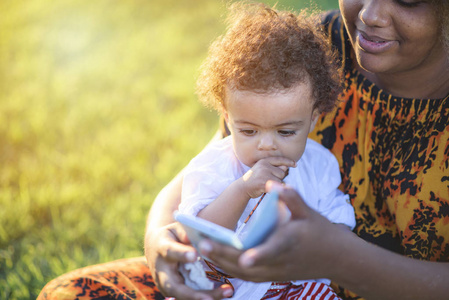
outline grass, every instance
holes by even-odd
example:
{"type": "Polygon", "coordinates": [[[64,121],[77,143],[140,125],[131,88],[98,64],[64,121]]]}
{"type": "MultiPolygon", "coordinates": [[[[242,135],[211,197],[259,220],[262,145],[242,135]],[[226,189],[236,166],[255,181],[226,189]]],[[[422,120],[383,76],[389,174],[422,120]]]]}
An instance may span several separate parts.
{"type": "MultiPolygon", "coordinates": [[[[0,4],[0,92],[0,299],[35,299],[46,282],[59,275],[79,267],[143,254],[143,237],[146,215],[157,192],[210,140],[217,128],[217,115],[201,107],[194,94],[194,85],[199,65],[204,58],[210,41],[223,32],[224,3],[218,0],[132,0],[122,1],[100,0],[42,0],[30,1],[1,1],[0,4]]],[[[299,0],[267,1],[270,5],[278,1],[278,7],[298,8],[308,5],[299,0]]],[[[317,1],[325,9],[336,8],[335,1],[317,1]]]]}

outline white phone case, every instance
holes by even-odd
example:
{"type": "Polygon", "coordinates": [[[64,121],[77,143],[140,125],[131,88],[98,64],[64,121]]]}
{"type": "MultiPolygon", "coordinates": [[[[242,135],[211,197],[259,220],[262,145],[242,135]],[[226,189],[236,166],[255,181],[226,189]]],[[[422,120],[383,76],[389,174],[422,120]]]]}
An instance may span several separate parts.
{"type": "Polygon", "coordinates": [[[275,228],[279,219],[278,196],[276,192],[267,193],[256,209],[257,213],[254,214],[246,225],[247,231],[242,241],[235,232],[231,230],[201,218],[181,213],[176,211],[174,215],[176,221],[180,222],[183,226],[193,246],[197,248],[200,241],[205,238],[208,238],[221,243],[232,246],[241,250],[252,248],[262,243],[275,228]]]}

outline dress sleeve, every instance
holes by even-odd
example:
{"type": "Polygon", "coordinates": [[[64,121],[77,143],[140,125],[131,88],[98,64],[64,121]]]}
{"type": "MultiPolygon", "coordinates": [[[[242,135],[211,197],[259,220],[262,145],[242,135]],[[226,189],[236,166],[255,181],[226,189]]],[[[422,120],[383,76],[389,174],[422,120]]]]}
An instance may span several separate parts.
{"type": "Polygon", "coordinates": [[[180,212],[193,215],[197,215],[201,210],[217,198],[233,180],[232,167],[232,162],[229,161],[229,157],[224,153],[213,148],[207,149],[201,153],[190,162],[184,171],[184,176],[182,188],[182,195],[181,202],[178,208],[180,212]]]}
{"type": "Polygon", "coordinates": [[[319,179],[318,183],[320,193],[319,197],[318,208],[319,212],[333,223],[342,224],[346,225],[352,229],[354,228],[356,224],[354,210],[350,202],[349,196],[340,191],[338,187],[341,183],[341,176],[336,158],[329,152],[326,160],[322,160],[323,163],[320,167],[319,179]]]}

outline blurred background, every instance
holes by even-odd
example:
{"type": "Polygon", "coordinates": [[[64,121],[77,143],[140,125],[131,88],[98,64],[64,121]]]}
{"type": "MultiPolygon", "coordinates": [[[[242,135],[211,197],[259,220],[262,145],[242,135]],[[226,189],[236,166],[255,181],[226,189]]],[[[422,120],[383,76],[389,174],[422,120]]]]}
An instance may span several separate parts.
{"type": "MultiPolygon", "coordinates": [[[[17,1],[5,0],[0,2],[0,156],[0,299],[35,299],[45,283],[57,276],[76,268],[118,259],[143,255],[143,238],[146,216],[157,193],[212,138],[218,127],[218,115],[198,104],[194,91],[198,69],[212,40],[224,32],[227,1],[213,0],[95,0],[53,0],[17,1]]],[[[299,9],[311,5],[307,0],[262,0],[271,5],[277,2],[278,8],[299,9]]],[[[316,0],[313,4],[323,9],[334,9],[339,4],[334,0],[316,0]]]]}

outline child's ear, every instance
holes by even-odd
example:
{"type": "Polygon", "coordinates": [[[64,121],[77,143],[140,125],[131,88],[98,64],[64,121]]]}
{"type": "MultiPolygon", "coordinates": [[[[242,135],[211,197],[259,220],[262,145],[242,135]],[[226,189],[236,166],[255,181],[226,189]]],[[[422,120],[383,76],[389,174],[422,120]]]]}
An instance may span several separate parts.
{"type": "Polygon", "coordinates": [[[314,109],[312,113],[312,115],[311,124],[309,129],[309,133],[313,131],[316,124],[320,115],[319,111],[317,110],[319,109],[314,109]]]}

